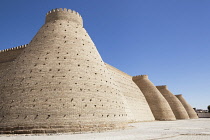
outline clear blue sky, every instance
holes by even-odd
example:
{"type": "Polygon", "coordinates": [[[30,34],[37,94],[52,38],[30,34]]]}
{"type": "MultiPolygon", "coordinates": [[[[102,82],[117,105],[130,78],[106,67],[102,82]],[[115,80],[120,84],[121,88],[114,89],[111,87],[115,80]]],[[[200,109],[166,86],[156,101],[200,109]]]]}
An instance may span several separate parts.
{"type": "Polygon", "coordinates": [[[95,43],[104,61],[131,75],[138,75],[145,74],[149,75],[149,79],[156,85],[168,85],[169,90],[175,94],[182,94],[185,98],[193,107],[205,109],[210,103],[210,0],[32,0],[0,0],[0,49],[5,49],[29,43],[38,30],[44,23],[46,13],[50,10],[56,8],[66,8],[75,10],[82,15],[84,22],[84,26],[95,43]]]}

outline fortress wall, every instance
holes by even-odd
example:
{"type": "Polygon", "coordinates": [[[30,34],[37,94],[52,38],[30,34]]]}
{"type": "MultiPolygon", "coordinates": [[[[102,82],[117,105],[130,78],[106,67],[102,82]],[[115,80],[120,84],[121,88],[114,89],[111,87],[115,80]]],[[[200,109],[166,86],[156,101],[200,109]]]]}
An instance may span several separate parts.
{"type": "Polygon", "coordinates": [[[149,105],[154,116],[156,120],[176,120],[176,119],[171,109],[171,108],[166,100],[163,96],[150,80],[149,80],[147,75],[138,75],[140,76],[135,76],[134,75],[133,80],[143,93],[149,105]]]}
{"type": "MultiPolygon", "coordinates": [[[[117,85],[110,74],[99,54],[94,44],[86,31],[83,27],[81,21],[73,22],[64,19],[54,20],[52,17],[52,21],[48,21],[44,24],[30,43],[15,60],[10,70],[1,80],[0,89],[0,96],[1,100],[0,105],[0,130],[4,133],[8,131],[12,133],[27,133],[58,132],[97,131],[122,128],[126,126],[128,119],[124,100],[124,96],[118,89],[117,85]]],[[[65,11],[55,11],[58,12],[64,12],[69,13],[65,11]]],[[[71,14],[68,16],[75,16],[71,14]]]]}
{"type": "Polygon", "coordinates": [[[196,113],[189,103],[183,98],[182,94],[178,95],[175,95],[180,101],[186,110],[191,120],[192,119],[197,119],[198,117],[196,113]]]}
{"type": "Polygon", "coordinates": [[[0,79],[2,79],[2,78],[5,74],[6,73],[8,72],[10,66],[17,57],[19,54],[20,56],[20,54],[27,45],[22,45],[20,46],[8,49],[2,50],[0,50],[0,79]]]}
{"type": "Polygon", "coordinates": [[[6,62],[4,63],[0,63],[0,79],[4,77],[3,76],[5,75],[5,72],[6,74],[8,70],[10,65],[11,65],[12,62],[6,62]]]}
{"type": "Polygon", "coordinates": [[[0,63],[3,63],[13,61],[19,54],[20,56],[20,54],[22,51],[27,45],[22,45],[20,46],[8,49],[2,50],[0,50],[0,63]]]}
{"type": "Polygon", "coordinates": [[[148,104],[143,94],[136,84],[132,81],[132,76],[129,75],[119,70],[108,64],[106,64],[107,68],[111,71],[112,75],[113,78],[116,79],[117,86],[118,86],[120,91],[118,91],[124,94],[127,104],[127,107],[130,112],[131,113],[128,113],[129,120],[130,122],[147,121],[153,121],[154,119],[154,117],[148,104]]]}
{"type": "Polygon", "coordinates": [[[156,86],[156,87],[165,98],[168,102],[177,120],[178,119],[189,119],[189,117],[184,107],[181,102],[177,99],[175,95],[174,95],[168,90],[166,85],[162,85],[164,86],[156,86]]]}

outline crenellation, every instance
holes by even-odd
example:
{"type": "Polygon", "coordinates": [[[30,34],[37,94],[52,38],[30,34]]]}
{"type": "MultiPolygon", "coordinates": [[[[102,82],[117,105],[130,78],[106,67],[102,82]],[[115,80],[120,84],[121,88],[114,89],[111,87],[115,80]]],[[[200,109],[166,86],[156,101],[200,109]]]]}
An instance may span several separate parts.
{"type": "Polygon", "coordinates": [[[148,79],[148,75],[136,75],[138,76],[133,76],[133,79],[134,81],[140,79],[148,79]]]}
{"type": "Polygon", "coordinates": [[[21,49],[27,47],[28,44],[24,44],[26,45],[22,45],[15,47],[13,47],[8,49],[0,50],[0,54],[1,52],[5,53],[9,51],[11,51],[21,49]]]}
{"type": "Polygon", "coordinates": [[[162,89],[167,89],[167,85],[159,85],[155,87],[162,89]]]}

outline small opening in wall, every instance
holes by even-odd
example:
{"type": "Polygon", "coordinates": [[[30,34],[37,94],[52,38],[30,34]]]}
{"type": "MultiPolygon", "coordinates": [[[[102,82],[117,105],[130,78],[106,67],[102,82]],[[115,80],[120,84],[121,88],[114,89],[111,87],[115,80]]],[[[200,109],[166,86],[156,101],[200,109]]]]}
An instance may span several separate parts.
{"type": "Polygon", "coordinates": [[[38,115],[36,115],[34,119],[37,119],[38,115]]]}
{"type": "Polygon", "coordinates": [[[50,117],[50,115],[48,115],[46,119],[49,119],[50,117]]]}

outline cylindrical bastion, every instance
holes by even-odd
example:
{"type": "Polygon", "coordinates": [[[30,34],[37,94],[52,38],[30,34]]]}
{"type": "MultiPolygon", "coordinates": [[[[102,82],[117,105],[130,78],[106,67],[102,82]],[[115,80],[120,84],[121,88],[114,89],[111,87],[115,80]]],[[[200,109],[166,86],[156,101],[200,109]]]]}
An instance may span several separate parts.
{"type": "Polygon", "coordinates": [[[168,89],[166,85],[161,85],[163,86],[156,86],[156,87],[165,98],[168,102],[177,120],[178,119],[189,119],[189,117],[184,107],[180,101],[176,98],[176,96],[171,93],[168,89]]]}
{"type": "Polygon", "coordinates": [[[133,80],[143,93],[149,105],[154,116],[156,120],[176,120],[176,119],[167,101],[155,86],[150,80],[149,80],[147,75],[138,75],[140,76],[135,76],[134,75],[133,80]]]}
{"type": "Polygon", "coordinates": [[[197,119],[198,117],[198,116],[195,111],[189,103],[183,98],[182,94],[178,94],[180,95],[175,95],[180,101],[182,103],[186,110],[191,120],[192,119],[197,119]]]}

